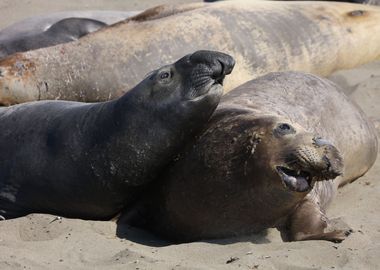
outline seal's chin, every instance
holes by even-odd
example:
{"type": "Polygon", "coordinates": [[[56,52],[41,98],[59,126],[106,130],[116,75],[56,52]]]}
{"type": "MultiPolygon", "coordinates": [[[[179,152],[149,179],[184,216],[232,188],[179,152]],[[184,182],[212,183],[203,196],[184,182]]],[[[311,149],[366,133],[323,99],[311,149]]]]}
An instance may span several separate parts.
{"type": "Polygon", "coordinates": [[[202,99],[206,97],[207,96],[221,96],[223,92],[223,87],[222,83],[223,79],[220,83],[218,80],[211,80],[206,84],[208,85],[204,85],[201,90],[199,88],[193,95],[192,94],[190,99],[193,101],[197,101],[202,99]]]}
{"type": "Polygon", "coordinates": [[[289,190],[297,192],[306,192],[311,190],[314,185],[313,177],[310,172],[305,171],[301,170],[296,170],[290,169],[286,167],[280,166],[276,166],[276,170],[280,177],[284,186],[288,188],[289,190]]]}

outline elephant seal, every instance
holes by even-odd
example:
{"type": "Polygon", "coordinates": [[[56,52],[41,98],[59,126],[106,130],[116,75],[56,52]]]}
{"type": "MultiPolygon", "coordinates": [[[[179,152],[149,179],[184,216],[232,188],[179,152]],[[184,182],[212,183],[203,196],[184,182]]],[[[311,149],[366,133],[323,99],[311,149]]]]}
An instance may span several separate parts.
{"type": "Polygon", "coordinates": [[[0,61],[0,103],[5,105],[40,99],[61,99],[83,101],[99,101],[111,99],[122,95],[126,85],[132,87],[145,74],[158,65],[162,65],[180,57],[184,53],[200,49],[220,50],[233,55],[237,62],[233,75],[225,81],[225,90],[228,91],[245,82],[272,71],[298,70],[325,76],[336,70],[350,68],[380,58],[380,35],[372,35],[380,32],[380,11],[378,7],[345,3],[314,2],[226,1],[217,3],[194,3],[189,5],[161,6],[150,9],[127,20],[102,29],[73,42],[43,49],[13,55],[0,61]]]}
{"type": "Polygon", "coordinates": [[[132,16],[137,15],[138,11],[93,11],[76,11],[58,12],[37,16],[31,17],[11,25],[1,30],[0,31],[0,59],[16,52],[22,52],[55,45],[75,40],[87,34],[95,31],[105,26],[125,19],[132,16]]]}
{"type": "Polygon", "coordinates": [[[318,239],[340,242],[347,236],[348,231],[335,225],[327,218],[325,212],[336,192],[338,185],[351,181],[364,174],[374,163],[377,153],[377,140],[374,128],[360,109],[355,105],[330,81],[308,74],[293,72],[272,73],[242,85],[224,96],[204,131],[193,145],[189,145],[183,155],[154,183],[150,192],[146,192],[140,202],[124,217],[130,224],[148,229],[178,242],[236,236],[254,233],[270,227],[277,227],[286,240],[301,240],[318,239]]]}
{"type": "Polygon", "coordinates": [[[97,20],[82,18],[66,18],[55,23],[44,32],[32,35],[22,36],[7,40],[0,41],[0,59],[8,55],[18,52],[22,52],[42,48],[51,46],[76,40],[83,36],[95,31],[105,26],[106,24],[97,20]]]}
{"type": "Polygon", "coordinates": [[[223,53],[207,51],[198,51],[179,60],[172,65],[165,66],[151,73],[140,83],[119,99],[107,102],[90,104],[76,102],[54,101],[31,102],[0,109],[0,152],[8,157],[0,160],[0,215],[7,219],[37,212],[77,218],[102,220],[110,218],[135,199],[144,185],[153,180],[158,172],[180,151],[180,146],[190,139],[205,124],[217,105],[222,94],[222,82],[225,75],[230,73],[234,65],[233,58],[223,53]]]}
{"type": "Polygon", "coordinates": [[[70,11],[52,12],[45,14],[29,17],[14,23],[0,30],[0,42],[4,40],[19,38],[24,36],[33,35],[39,34],[45,31],[49,28],[54,24],[64,19],[71,18],[81,18],[90,19],[94,20],[99,21],[108,25],[124,20],[141,12],[138,11],[126,11],[106,10],[108,11],[100,10],[72,10],[70,11]]]}

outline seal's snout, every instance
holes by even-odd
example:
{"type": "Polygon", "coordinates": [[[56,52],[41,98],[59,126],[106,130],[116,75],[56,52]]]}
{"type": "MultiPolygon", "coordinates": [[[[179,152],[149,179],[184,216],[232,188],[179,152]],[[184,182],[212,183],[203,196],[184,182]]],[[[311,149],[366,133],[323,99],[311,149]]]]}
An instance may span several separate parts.
{"type": "Polygon", "coordinates": [[[211,70],[211,78],[215,80],[215,82],[222,84],[224,77],[232,72],[235,64],[235,60],[231,56],[224,53],[213,51],[206,51],[198,51],[194,53],[190,56],[190,61],[195,64],[204,64],[208,66],[211,70]]]}
{"type": "Polygon", "coordinates": [[[215,51],[200,50],[193,53],[190,57],[190,61],[195,64],[198,63],[202,63],[207,64],[211,66],[214,66],[222,64],[223,68],[224,75],[230,74],[235,64],[234,58],[227,54],[215,51]],[[216,64],[219,62],[221,64],[216,64]]]}
{"type": "Polygon", "coordinates": [[[323,138],[319,137],[314,137],[313,140],[314,144],[318,146],[318,147],[329,146],[333,146],[333,144],[327,140],[323,138]]]}
{"type": "Polygon", "coordinates": [[[322,138],[318,137],[312,139],[312,145],[307,144],[299,146],[293,154],[298,161],[298,164],[300,164],[314,175],[320,180],[333,179],[342,174],[343,164],[341,155],[337,148],[330,142],[322,138]]]}
{"type": "Polygon", "coordinates": [[[322,159],[323,161],[324,167],[323,171],[322,171],[325,177],[329,179],[333,179],[342,174],[343,168],[343,160],[341,155],[339,151],[332,143],[327,140],[320,137],[315,137],[317,138],[313,138],[313,141],[314,145],[322,151],[323,155],[322,159]]]}
{"type": "Polygon", "coordinates": [[[190,85],[189,90],[185,94],[190,100],[202,97],[215,97],[214,101],[219,100],[223,92],[223,88],[222,87],[225,76],[231,73],[235,64],[235,60],[230,56],[221,52],[200,50],[181,59],[177,65],[183,72],[186,76],[190,85]]]}
{"type": "Polygon", "coordinates": [[[225,54],[222,54],[219,58],[218,56],[218,61],[221,67],[221,75],[225,76],[226,75],[231,74],[232,71],[234,67],[235,63],[234,59],[230,56],[225,54]]]}
{"type": "Polygon", "coordinates": [[[318,137],[319,138],[312,138],[312,145],[308,138],[305,143],[298,146],[290,153],[285,164],[276,167],[276,169],[286,187],[293,191],[302,192],[310,191],[316,181],[328,180],[333,179],[342,174],[343,167],[343,163],[341,155],[337,148],[333,144],[326,140],[318,137]]]}
{"type": "Polygon", "coordinates": [[[215,72],[214,73],[212,76],[216,83],[223,84],[224,77],[232,72],[235,62],[233,58],[228,56],[228,58],[222,59],[218,59],[218,60],[220,67],[219,66],[214,69],[215,72]]]}

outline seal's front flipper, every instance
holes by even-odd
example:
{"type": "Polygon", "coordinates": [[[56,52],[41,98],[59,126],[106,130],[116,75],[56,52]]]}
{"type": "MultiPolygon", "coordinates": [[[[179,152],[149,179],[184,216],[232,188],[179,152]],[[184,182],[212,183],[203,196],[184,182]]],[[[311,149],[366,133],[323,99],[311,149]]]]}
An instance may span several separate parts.
{"type": "Polygon", "coordinates": [[[338,219],[329,220],[320,208],[318,204],[308,199],[304,199],[289,218],[288,222],[289,234],[289,240],[292,241],[317,240],[325,240],[335,242],[341,242],[347,238],[347,237],[352,231],[345,223],[345,225],[338,219]]]}
{"type": "Polygon", "coordinates": [[[3,221],[7,219],[5,217],[7,213],[5,210],[1,209],[0,210],[0,221],[3,221]]]}

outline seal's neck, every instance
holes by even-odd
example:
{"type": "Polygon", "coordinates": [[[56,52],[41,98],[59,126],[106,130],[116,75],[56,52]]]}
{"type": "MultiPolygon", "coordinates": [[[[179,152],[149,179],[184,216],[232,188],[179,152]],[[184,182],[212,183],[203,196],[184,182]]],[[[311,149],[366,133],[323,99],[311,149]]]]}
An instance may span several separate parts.
{"type": "MultiPolygon", "coordinates": [[[[93,113],[97,117],[93,121],[90,138],[92,139],[89,149],[90,155],[92,160],[97,163],[106,164],[106,167],[113,168],[108,171],[96,173],[103,179],[113,179],[113,183],[119,183],[119,185],[134,186],[142,185],[155,177],[163,166],[173,158],[179,147],[184,141],[185,135],[183,131],[183,127],[177,127],[168,121],[163,122],[154,109],[150,110],[146,106],[141,106],[139,102],[133,94],[128,94],[116,100],[108,102],[96,104],[92,109],[93,113]]],[[[88,112],[89,117],[92,117],[92,113],[88,112]]]]}

